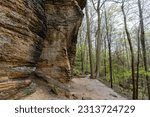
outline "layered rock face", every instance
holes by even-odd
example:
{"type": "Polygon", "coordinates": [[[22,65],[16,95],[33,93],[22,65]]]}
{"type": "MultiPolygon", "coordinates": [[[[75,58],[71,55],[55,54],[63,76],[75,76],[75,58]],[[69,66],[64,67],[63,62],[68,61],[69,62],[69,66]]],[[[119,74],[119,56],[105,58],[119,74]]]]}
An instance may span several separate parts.
{"type": "Polygon", "coordinates": [[[67,90],[67,88],[63,84],[69,81],[71,77],[71,70],[74,60],[75,54],[78,29],[81,23],[83,15],[81,9],[75,1],[67,0],[62,1],[58,0],[59,1],[46,1],[45,4],[45,9],[47,20],[47,33],[46,38],[44,42],[44,46],[42,54],[36,70],[37,75],[44,78],[50,83],[52,88],[59,89],[57,90],[63,89],[67,90]]]}
{"type": "Polygon", "coordinates": [[[32,81],[27,79],[35,69],[36,64],[39,57],[41,53],[42,48],[42,44],[44,40],[46,32],[46,23],[45,25],[46,20],[44,6],[44,4],[42,0],[1,0],[0,3],[0,99],[15,98],[17,98],[16,94],[17,95],[25,95],[34,91],[34,86],[32,82],[32,81]]]}
{"type": "Polygon", "coordinates": [[[33,73],[35,72],[36,76],[46,80],[51,88],[67,91],[68,89],[65,84],[70,80],[71,76],[71,70],[73,66],[74,61],[78,29],[80,26],[83,16],[82,10],[85,4],[85,0],[81,1],[69,0],[2,0],[0,3],[0,99],[16,99],[22,96],[28,95],[36,90],[36,86],[31,77],[33,77],[33,73]]]}

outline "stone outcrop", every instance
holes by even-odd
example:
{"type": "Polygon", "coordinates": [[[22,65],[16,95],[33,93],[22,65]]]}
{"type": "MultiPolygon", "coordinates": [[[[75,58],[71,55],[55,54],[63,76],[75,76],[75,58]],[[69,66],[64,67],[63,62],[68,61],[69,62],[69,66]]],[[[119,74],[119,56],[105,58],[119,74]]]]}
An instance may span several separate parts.
{"type": "Polygon", "coordinates": [[[27,91],[28,87],[35,86],[32,81],[27,79],[31,74],[35,70],[36,64],[41,53],[42,49],[43,42],[46,34],[46,23],[45,25],[46,20],[44,7],[44,3],[40,0],[1,0],[0,3],[0,99],[5,99],[15,97],[13,96],[21,93],[19,92],[25,90],[25,95],[34,91],[35,90],[28,90],[27,91]]]}
{"type": "Polygon", "coordinates": [[[36,86],[34,82],[34,78],[38,77],[47,81],[49,86],[60,91],[69,91],[65,84],[69,81],[71,77],[71,73],[74,61],[76,46],[78,30],[80,26],[83,16],[82,10],[85,5],[85,0],[48,0],[1,0],[0,3],[0,99],[16,99],[22,96],[28,95],[36,90],[36,86]]]}

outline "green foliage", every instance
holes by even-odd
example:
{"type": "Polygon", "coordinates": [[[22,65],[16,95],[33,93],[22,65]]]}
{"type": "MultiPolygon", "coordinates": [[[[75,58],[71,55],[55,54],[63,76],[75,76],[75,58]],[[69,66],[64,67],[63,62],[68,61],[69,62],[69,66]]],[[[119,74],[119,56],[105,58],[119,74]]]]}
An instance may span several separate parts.
{"type": "Polygon", "coordinates": [[[81,74],[81,71],[79,69],[75,68],[74,67],[73,72],[74,76],[77,76],[81,74]]]}
{"type": "MultiPolygon", "coordinates": [[[[76,52],[75,65],[73,72],[74,75],[78,75],[82,74],[82,68],[81,55],[81,51],[83,55],[85,55],[85,51],[86,47],[84,46],[83,45],[81,50],[81,47],[78,47],[76,52]]],[[[86,73],[90,73],[90,66],[89,62],[85,57],[83,61],[84,62],[83,65],[84,69],[83,73],[86,74],[86,73]]]]}
{"type": "Polygon", "coordinates": [[[147,76],[146,75],[150,76],[150,71],[148,72],[144,72],[146,71],[142,68],[140,68],[139,74],[143,76],[147,76]]]}

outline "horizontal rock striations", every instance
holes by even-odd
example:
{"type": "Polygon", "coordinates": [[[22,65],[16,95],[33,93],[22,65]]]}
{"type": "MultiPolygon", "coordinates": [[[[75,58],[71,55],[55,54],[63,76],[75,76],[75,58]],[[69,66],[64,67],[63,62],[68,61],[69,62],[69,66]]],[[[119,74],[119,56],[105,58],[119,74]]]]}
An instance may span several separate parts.
{"type": "Polygon", "coordinates": [[[20,97],[30,94],[36,90],[36,86],[34,82],[33,83],[35,76],[45,80],[51,88],[55,89],[60,92],[65,91],[69,91],[65,84],[71,79],[71,73],[74,61],[77,39],[78,30],[80,26],[83,16],[82,10],[86,4],[85,0],[48,0],[1,0],[0,3],[0,99],[17,99],[20,97]]]}
{"type": "MultiPolygon", "coordinates": [[[[27,80],[27,79],[35,70],[36,64],[41,53],[42,47],[43,47],[43,43],[46,33],[46,21],[44,4],[42,0],[1,0],[0,3],[0,99],[12,98],[15,95],[24,89],[26,89],[31,86],[32,82],[31,80],[27,80]]],[[[29,90],[29,92],[27,91],[24,93],[28,93],[33,92],[29,90]]]]}

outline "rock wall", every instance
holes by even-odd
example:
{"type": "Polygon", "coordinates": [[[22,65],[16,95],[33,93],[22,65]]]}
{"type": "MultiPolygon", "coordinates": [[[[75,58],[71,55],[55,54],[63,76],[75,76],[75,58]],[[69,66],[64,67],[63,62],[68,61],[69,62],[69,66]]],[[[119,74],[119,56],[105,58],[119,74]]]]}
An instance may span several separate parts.
{"type": "Polygon", "coordinates": [[[42,48],[42,44],[44,40],[46,33],[46,25],[45,23],[46,19],[45,15],[44,4],[42,0],[1,0],[0,3],[0,99],[16,98],[20,96],[20,95],[24,95],[29,94],[34,91],[34,86],[35,86],[30,79],[27,79],[35,69],[36,64],[41,53],[42,48]]]}
{"type": "Polygon", "coordinates": [[[85,0],[82,1],[78,0],[77,1],[73,0],[1,0],[0,3],[0,99],[16,99],[22,96],[28,95],[36,90],[36,86],[33,79],[33,73],[35,72],[36,76],[47,81],[49,86],[56,89],[60,90],[69,91],[65,84],[70,80],[71,76],[71,69],[73,66],[75,54],[76,45],[78,30],[80,26],[83,16],[82,10],[85,4],[85,0]]]}
{"type": "Polygon", "coordinates": [[[73,1],[69,0],[59,1],[55,0],[57,1],[46,1],[45,4],[45,9],[47,20],[47,33],[46,38],[44,42],[44,46],[42,54],[36,70],[37,75],[45,79],[50,83],[52,88],[59,89],[57,90],[63,89],[67,90],[67,88],[63,84],[69,81],[71,77],[71,67],[73,64],[74,59],[75,55],[76,46],[78,29],[80,25],[82,20],[83,14],[78,4],[73,1]]]}

